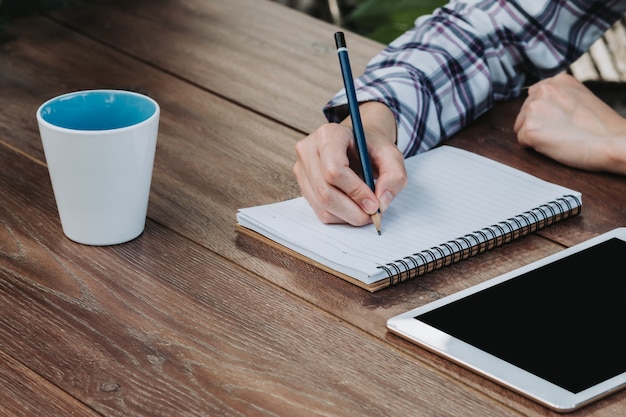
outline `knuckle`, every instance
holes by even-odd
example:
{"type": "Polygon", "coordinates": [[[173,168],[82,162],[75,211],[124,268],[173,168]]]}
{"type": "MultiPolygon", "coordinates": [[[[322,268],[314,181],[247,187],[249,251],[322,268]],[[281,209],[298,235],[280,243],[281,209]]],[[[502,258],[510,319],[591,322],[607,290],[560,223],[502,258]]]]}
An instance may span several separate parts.
{"type": "Polygon", "coordinates": [[[336,166],[332,165],[328,165],[324,167],[323,174],[323,178],[326,183],[331,184],[337,184],[342,176],[342,171],[341,167],[336,166]]]}
{"type": "Polygon", "coordinates": [[[335,190],[328,186],[329,185],[324,184],[317,187],[316,195],[319,202],[323,207],[330,207],[335,200],[335,190]]]}
{"type": "Polygon", "coordinates": [[[298,157],[301,158],[305,156],[307,152],[308,148],[308,140],[309,138],[307,137],[296,142],[295,147],[295,151],[298,157]]]}

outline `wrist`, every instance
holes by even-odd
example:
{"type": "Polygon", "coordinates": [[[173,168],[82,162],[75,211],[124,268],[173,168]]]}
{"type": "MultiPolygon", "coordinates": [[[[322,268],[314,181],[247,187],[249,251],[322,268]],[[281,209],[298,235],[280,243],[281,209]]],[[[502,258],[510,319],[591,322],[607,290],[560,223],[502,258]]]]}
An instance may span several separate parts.
{"type": "MultiPolygon", "coordinates": [[[[359,105],[359,110],[364,130],[369,141],[371,136],[371,140],[382,140],[395,145],[397,140],[397,129],[395,117],[392,111],[384,103],[373,101],[364,102],[359,105]]],[[[347,117],[341,124],[352,127],[351,117],[347,117]]]]}
{"type": "Polygon", "coordinates": [[[599,152],[602,156],[600,160],[604,161],[598,168],[599,170],[617,173],[626,175],[626,131],[625,131],[605,141],[598,141],[598,145],[600,148],[599,152]]]}
{"type": "Polygon", "coordinates": [[[395,145],[397,142],[397,128],[395,116],[388,106],[380,102],[372,101],[361,104],[360,108],[361,114],[364,121],[364,129],[376,132],[376,136],[386,139],[390,143],[395,145]]]}

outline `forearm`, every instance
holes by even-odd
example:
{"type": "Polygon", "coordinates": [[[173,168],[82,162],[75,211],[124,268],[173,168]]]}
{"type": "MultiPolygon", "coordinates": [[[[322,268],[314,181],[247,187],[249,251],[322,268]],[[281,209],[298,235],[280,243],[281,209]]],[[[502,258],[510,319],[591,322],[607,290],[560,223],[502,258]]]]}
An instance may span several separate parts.
{"type": "MultiPolygon", "coordinates": [[[[495,101],[509,99],[518,96],[527,76],[544,77],[563,69],[590,45],[626,8],[624,2],[582,2],[576,7],[555,11],[556,3],[549,0],[539,2],[499,2],[483,0],[479,2],[456,1],[430,15],[418,19],[415,28],[399,38],[370,62],[364,74],[355,80],[359,101],[381,101],[390,108],[396,119],[398,131],[397,145],[406,157],[432,148],[491,108],[495,101]]],[[[345,98],[340,92],[324,109],[329,121],[339,121],[346,117],[345,98]]]]}

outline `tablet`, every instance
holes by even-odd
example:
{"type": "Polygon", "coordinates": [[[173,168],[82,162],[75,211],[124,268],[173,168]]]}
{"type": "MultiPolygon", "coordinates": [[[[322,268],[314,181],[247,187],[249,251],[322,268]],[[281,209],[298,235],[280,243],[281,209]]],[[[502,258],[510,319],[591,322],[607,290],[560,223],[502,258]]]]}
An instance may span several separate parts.
{"type": "Polygon", "coordinates": [[[544,405],[558,412],[573,411],[593,401],[626,387],[626,228],[619,228],[508,273],[392,318],[386,323],[389,331],[453,361],[544,405]]]}

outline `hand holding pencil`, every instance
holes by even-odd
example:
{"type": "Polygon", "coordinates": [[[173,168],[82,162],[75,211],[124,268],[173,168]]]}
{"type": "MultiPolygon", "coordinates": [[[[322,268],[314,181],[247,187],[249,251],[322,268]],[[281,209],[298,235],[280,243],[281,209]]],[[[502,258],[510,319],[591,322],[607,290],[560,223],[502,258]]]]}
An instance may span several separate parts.
{"type": "Polygon", "coordinates": [[[325,223],[347,223],[358,227],[372,222],[371,216],[380,210],[381,214],[387,209],[393,199],[406,185],[407,179],[403,156],[395,145],[396,133],[396,124],[394,115],[386,105],[378,102],[366,102],[356,106],[359,111],[362,124],[362,132],[367,139],[366,150],[369,154],[370,170],[372,177],[377,179],[373,190],[359,174],[363,171],[362,163],[353,131],[353,119],[349,115],[340,124],[332,123],[325,124],[297,143],[296,147],[297,159],[293,170],[303,195],[314,210],[318,218],[325,223]]]}

